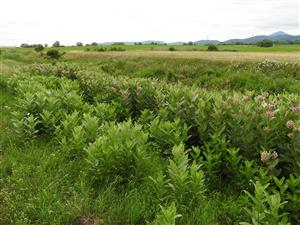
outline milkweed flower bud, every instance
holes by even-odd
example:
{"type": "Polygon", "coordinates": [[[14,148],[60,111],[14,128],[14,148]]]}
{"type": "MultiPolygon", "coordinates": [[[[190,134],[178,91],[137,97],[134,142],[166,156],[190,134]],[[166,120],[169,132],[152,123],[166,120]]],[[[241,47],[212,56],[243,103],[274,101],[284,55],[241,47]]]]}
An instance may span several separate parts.
{"type": "Polygon", "coordinates": [[[276,114],[272,111],[267,111],[266,114],[266,116],[270,118],[274,117],[274,114],[276,114]]]}
{"type": "Polygon", "coordinates": [[[296,114],[300,114],[300,105],[292,107],[292,111],[296,114]]]}
{"type": "Polygon", "coordinates": [[[271,156],[269,152],[265,151],[264,151],[262,152],[261,153],[261,161],[264,162],[265,162],[269,160],[271,156]]]}
{"type": "Polygon", "coordinates": [[[292,139],[294,135],[292,134],[294,133],[289,133],[287,136],[291,139],[292,139]]]}
{"type": "Polygon", "coordinates": [[[274,111],[276,108],[277,107],[273,104],[269,104],[268,106],[269,110],[270,110],[274,111]]]}
{"type": "Polygon", "coordinates": [[[234,102],[238,105],[240,105],[240,103],[241,103],[239,99],[238,99],[234,102]]]}
{"type": "Polygon", "coordinates": [[[277,157],[278,159],[278,153],[274,150],[271,155],[271,157],[274,161],[277,157]]]}
{"type": "Polygon", "coordinates": [[[259,97],[258,95],[258,100],[261,102],[263,102],[265,98],[263,97],[265,96],[260,95],[259,97]]]}
{"type": "Polygon", "coordinates": [[[247,102],[249,100],[249,96],[245,96],[247,95],[243,96],[243,98],[242,98],[244,102],[247,102]]]}
{"type": "Polygon", "coordinates": [[[293,121],[292,120],[288,120],[290,121],[287,121],[286,126],[288,129],[292,129],[294,126],[295,125],[293,121]]]}

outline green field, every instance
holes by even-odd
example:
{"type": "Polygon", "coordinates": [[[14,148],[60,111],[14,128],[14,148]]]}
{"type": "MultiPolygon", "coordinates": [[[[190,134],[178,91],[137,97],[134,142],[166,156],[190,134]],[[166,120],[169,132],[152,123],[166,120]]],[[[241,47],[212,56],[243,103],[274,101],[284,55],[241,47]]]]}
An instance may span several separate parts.
{"type": "MultiPolygon", "coordinates": [[[[268,48],[265,48],[259,47],[255,45],[217,45],[220,51],[227,51],[250,52],[299,52],[300,50],[300,45],[276,45],[272,47],[268,48]]],[[[149,50],[157,51],[162,50],[169,50],[171,46],[172,47],[179,51],[206,51],[208,46],[202,45],[193,46],[195,45],[190,46],[186,45],[113,45],[113,47],[116,47],[123,48],[128,51],[149,50]]],[[[108,48],[108,49],[112,46],[83,46],[79,47],[75,46],[73,47],[65,47],[66,51],[73,50],[85,50],[88,48],[91,50],[99,48],[108,48]]]]}
{"type": "Polygon", "coordinates": [[[46,57],[47,48],[43,53],[36,53],[33,49],[15,48],[1,48],[0,83],[0,225],[24,224],[123,225],[232,225],[295,225],[300,223],[300,79],[299,46],[276,46],[264,49],[254,46],[219,46],[221,52],[208,53],[205,46],[176,46],[177,51],[168,51],[169,46],[146,45],[142,46],[118,46],[126,51],[111,51],[99,52],[94,49],[102,47],[70,47],[58,48],[60,52],[66,52],[59,60],[46,57]]]}
{"type": "MultiPolygon", "coordinates": [[[[109,49],[112,47],[121,48],[128,51],[148,51],[152,50],[155,51],[168,50],[172,47],[179,51],[207,51],[207,45],[152,45],[148,44],[146,45],[114,45],[106,46],[108,45],[90,46],[74,46],[60,47],[55,49],[60,49],[64,51],[84,50],[89,49],[92,51],[101,48],[105,48],[109,49]]],[[[254,45],[216,45],[220,51],[239,52],[300,52],[300,45],[273,45],[275,46],[265,48],[254,45]]],[[[18,48],[19,51],[32,51],[32,48],[18,48]]]]}

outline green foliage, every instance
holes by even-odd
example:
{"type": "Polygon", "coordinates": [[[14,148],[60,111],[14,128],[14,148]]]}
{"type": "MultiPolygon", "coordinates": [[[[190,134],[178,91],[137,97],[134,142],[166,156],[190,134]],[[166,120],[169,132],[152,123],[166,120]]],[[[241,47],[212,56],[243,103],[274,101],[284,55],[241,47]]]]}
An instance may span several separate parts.
{"type": "Polygon", "coordinates": [[[115,181],[121,184],[126,184],[133,180],[138,182],[144,179],[148,172],[149,163],[151,163],[149,153],[147,153],[147,146],[148,134],[142,131],[142,127],[138,125],[135,125],[130,121],[115,125],[111,124],[105,127],[104,132],[101,136],[97,138],[95,142],[90,145],[87,150],[88,154],[88,158],[87,159],[89,164],[88,168],[89,172],[89,178],[91,182],[95,187],[99,186],[102,182],[115,181]]]}
{"type": "Polygon", "coordinates": [[[191,210],[205,198],[204,194],[206,190],[204,179],[204,173],[200,169],[201,165],[198,165],[194,160],[190,166],[188,156],[183,145],[173,146],[172,155],[172,159],[170,159],[166,175],[161,174],[154,178],[150,177],[153,182],[154,186],[154,190],[153,191],[157,199],[163,202],[170,202],[174,201],[179,208],[180,208],[180,212],[187,212],[191,210]]]}
{"type": "Polygon", "coordinates": [[[250,201],[250,207],[245,209],[247,213],[251,219],[251,223],[245,222],[241,222],[240,225],[248,225],[252,224],[254,225],[263,224],[286,225],[290,224],[288,221],[287,213],[280,213],[281,210],[287,202],[281,200],[280,193],[277,192],[273,194],[269,194],[266,190],[269,184],[264,185],[258,182],[254,183],[255,191],[254,195],[253,195],[246,191],[250,201]]]}
{"type": "MultiPolygon", "coordinates": [[[[0,224],[72,224],[85,217],[106,224],[143,224],[156,218],[152,224],[174,224],[177,212],[183,215],[176,220],[176,224],[236,224],[240,221],[248,221],[241,224],[299,224],[300,174],[300,134],[298,80],[299,74],[297,65],[268,61],[257,63],[243,63],[235,64],[206,62],[201,60],[165,59],[102,59],[94,63],[92,59],[75,59],[71,53],[63,64],[55,62],[33,65],[3,81],[0,98],[2,115],[4,119],[0,121],[1,134],[0,147],[1,160],[0,167],[0,224]],[[161,204],[165,207],[158,211],[161,204]],[[51,148],[45,147],[50,142],[51,148]]],[[[5,49],[1,53],[6,60],[19,57],[5,49]]],[[[20,62],[29,58],[19,58],[20,62]]]]}
{"type": "Polygon", "coordinates": [[[218,51],[218,47],[216,45],[210,44],[209,46],[208,44],[207,51],[218,51]]]}
{"type": "Polygon", "coordinates": [[[90,115],[86,113],[87,114],[83,114],[83,119],[82,124],[86,134],[86,138],[87,138],[89,142],[93,142],[95,141],[98,134],[99,124],[99,119],[97,117],[93,116],[90,115]]]}
{"type": "Polygon", "coordinates": [[[60,47],[60,42],[59,41],[55,41],[53,44],[53,47],[60,47]]]}
{"type": "Polygon", "coordinates": [[[61,58],[65,53],[60,53],[59,50],[53,49],[51,49],[46,52],[46,56],[50,59],[55,59],[57,60],[61,58]]]}
{"type": "Polygon", "coordinates": [[[164,207],[160,206],[161,210],[161,212],[157,215],[155,220],[151,223],[148,224],[155,225],[175,225],[175,220],[180,217],[181,217],[181,215],[176,213],[176,207],[174,201],[172,204],[166,207],[164,207]]]}
{"type": "Polygon", "coordinates": [[[180,119],[176,119],[172,122],[160,120],[159,118],[155,118],[152,122],[149,129],[150,135],[150,137],[153,141],[154,146],[159,149],[162,154],[165,155],[170,155],[172,150],[173,146],[178,145],[181,143],[185,143],[188,139],[189,138],[188,133],[188,128],[186,124],[182,125],[180,119]]]}
{"type": "Polygon", "coordinates": [[[119,109],[120,107],[117,103],[113,104],[105,103],[97,103],[94,108],[94,113],[98,120],[102,123],[106,121],[113,121],[118,120],[119,109]]]}
{"type": "Polygon", "coordinates": [[[262,47],[272,47],[273,45],[273,41],[266,39],[262,40],[257,42],[257,46],[262,47]]]}
{"type": "Polygon", "coordinates": [[[44,50],[44,46],[42,44],[38,44],[34,49],[35,51],[39,53],[43,51],[44,50]]]}

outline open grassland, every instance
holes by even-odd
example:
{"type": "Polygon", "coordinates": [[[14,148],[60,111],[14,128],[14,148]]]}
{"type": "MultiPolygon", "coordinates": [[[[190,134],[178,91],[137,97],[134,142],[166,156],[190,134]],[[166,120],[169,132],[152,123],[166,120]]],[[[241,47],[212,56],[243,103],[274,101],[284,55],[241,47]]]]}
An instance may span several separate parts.
{"type": "MultiPolygon", "coordinates": [[[[71,51],[75,50],[84,51],[88,49],[92,50],[96,50],[101,48],[105,48],[109,50],[111,47],[120,48],[129,51],[165,51],[173,48],[178,51],[207,51],[207,45],[117,45],[107,46],[103,45],[101,46],[84,46],[76,47],[78,46],[69,47],[65,47],[66,51],[71,51]]],[[[239,52],[300,52],[300,45],[275,45],[269,48],[265,48],[259,47],[255,45],[216,45],[220,51],[239,52]]]]}
{"type": "Polygon", "coordinates": [[[83,58],[88,57],[94,59],[101,58],[106,56],[113,57],[151,57],[184,58],[193,58],[213,60],[232,61],[261,61],[266,59],[271,60],[276,60],[290,62],[296,62],[300,63],[300,51],[296,52],[215,52],[199,51],[201,52],[193,51],[129,51],[121,52],[123,51],[115,52],[92,52],[74,51],[70,51],[65,57],[70,58],[82,57],[83,58]]]}
{"type": "Polygon", "coordinates": [[[215,53],[186,51],[176,52],[162,51],[88,52],[70,48],[60,60],[48,59],[32,50],[18,49],[1,50],[0,85],[0,224],[11,225],[17,224],[130,225],[295,225],[300,223],[300,68],[298,60],[289,60],[298,53],[286,52],[279,58],[280,53],[219,52],[215,53]]]}
{"type": "MultiPolygon", "coordinates": [[[[112,48],[121,49],[127,51],[168,51],[171,47],[178,51],[207,51],[207,45],[152,45],[148,45],[110,45],[88,46],[74,46],[58,47],[53,49],[58,49],[64,51],[96,51],[100,49],[105,49],[109,51],[112,48]]],[[[217,45],[219,51],[236,52],[300,52],[300,45],[275,45],[271,47],[265,48],[254,45],[217,45]]],[[[20,51],[24,52],[33,51],[33,48],[16,48],[20,51]]],[[[12,49],[17,49],[15,48],[9,48],[12,49]]],[[[49,48],[45,48],[48,50],[49,48]]]]}

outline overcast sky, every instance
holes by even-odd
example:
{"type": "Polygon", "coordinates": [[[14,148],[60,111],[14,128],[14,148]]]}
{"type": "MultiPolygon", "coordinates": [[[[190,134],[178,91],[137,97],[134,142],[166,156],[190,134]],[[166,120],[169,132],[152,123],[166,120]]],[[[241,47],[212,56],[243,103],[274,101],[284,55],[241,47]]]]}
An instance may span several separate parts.
{"type": "Polygon", "coordinates": [[[281,30],[293,34],[300,34],[299,25],[299,0],[150,0],[42,0],[0,0],[0,45],[18,45],[22,43],[52,43],[57,40],[66,45],[75,44],[78,40],[84,43],[114,41],[129,41],[160,40],[169,42],[176,41],[194,41],[202,39],[215,39],[224,40],[232,38],[244,38],[252,35],[267,34],[281,30]]]}

